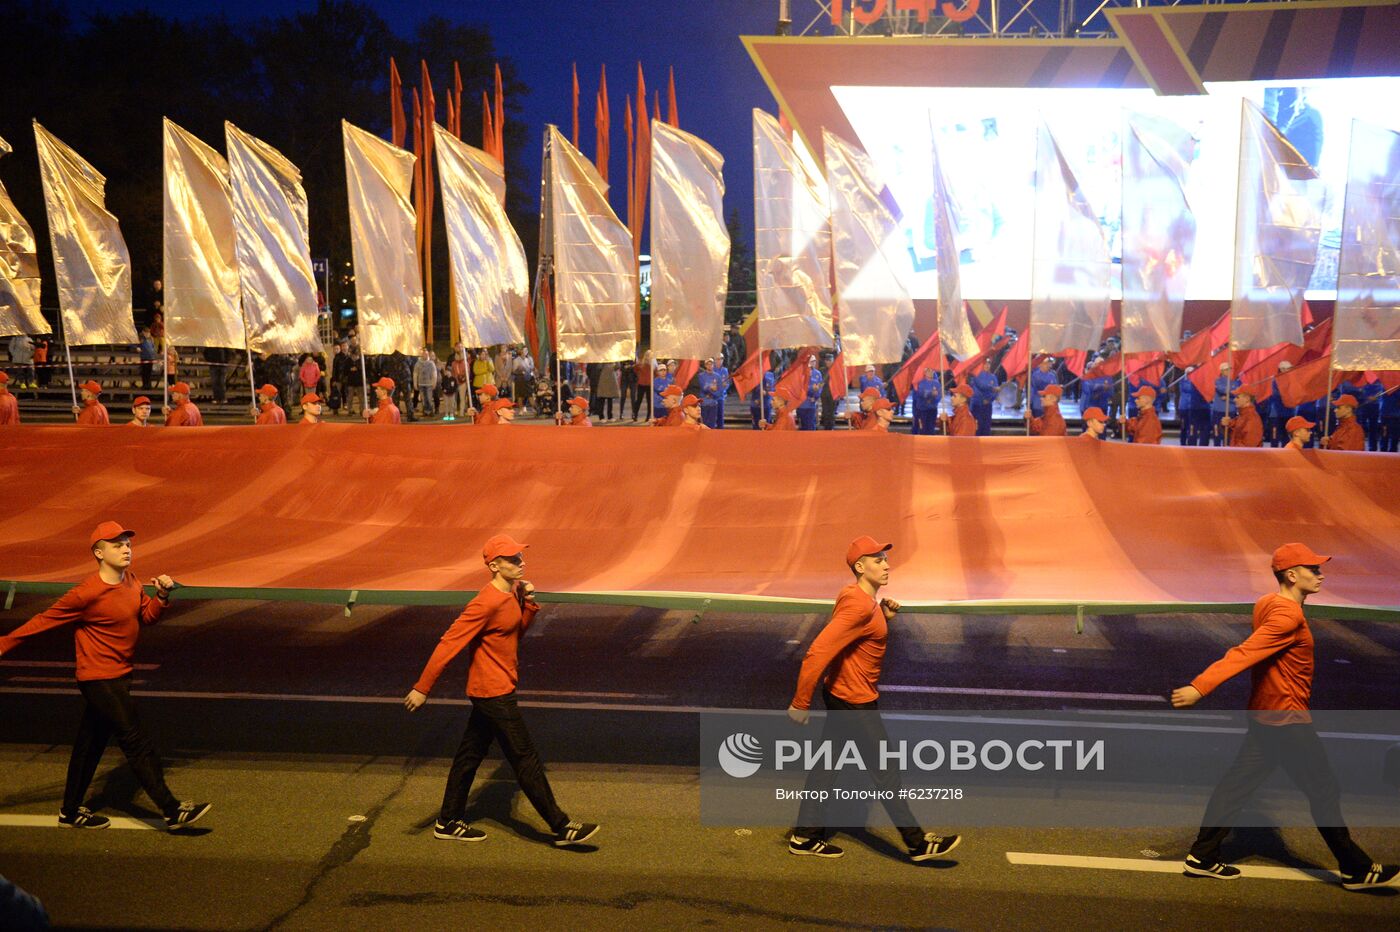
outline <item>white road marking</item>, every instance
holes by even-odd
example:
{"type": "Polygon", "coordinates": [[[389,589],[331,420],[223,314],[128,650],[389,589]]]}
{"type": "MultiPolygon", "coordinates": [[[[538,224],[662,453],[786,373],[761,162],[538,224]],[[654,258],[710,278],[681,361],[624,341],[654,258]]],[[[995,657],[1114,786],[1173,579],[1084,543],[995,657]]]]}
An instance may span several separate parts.
{"type": "MultiPolygon", "coordinates": [[[[12,815],[0,814],[0,827],[45,828],[60,828],[73,831],[98,831],[93,829],[69,829],[59,824],[56,815],[12,815]]],[[[120,816],[110,816],[110,829],[136,830],[163,830],[167,828],[163,820],[155,819],[142,819],[120,816]]]]}
{"type": "MultiPolygon", "coordinates": [[[[1006,852],[1006,858],[1011,864],[1022,865],[1178,874],[1182,874],[1182,862],[1177,860],[1170,861],[1020,852],[1006,852]]],[[[1312,881],[1339,883],[1339,875],[1334,872],[1317,869],[1306,869],[1261,865],[1235,865],[1241,872],[1242,878],[1312,881]]]]}
{"type": "Polygon", "coordinates": [[[940,694],[1059,699],[1075,699],[1161,703],[1167,701],[1164,695],[1104,693],[987,688],[898,685],[880,685],[880,692],[940,694]]]}

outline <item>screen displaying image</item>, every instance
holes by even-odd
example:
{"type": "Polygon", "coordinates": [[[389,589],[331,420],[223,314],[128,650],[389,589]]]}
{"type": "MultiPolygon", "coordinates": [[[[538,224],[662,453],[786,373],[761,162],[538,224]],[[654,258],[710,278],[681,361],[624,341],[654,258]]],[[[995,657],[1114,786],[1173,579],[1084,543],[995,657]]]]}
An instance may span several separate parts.
{"type": "Polygon", "coordinates": [[[1128,113],[1149,113],[1174,121],[1198,141],[1187,179],[1186,192],[1199,231],[1187,286],[1190,299],[1228,300],[1232,294],[1241,98],[1256,103],[1319,173],[1318,196],[1324,215],[1321,243],[1308,297],[1329,298],[1334,295],[1352,119],[1400,129],[1400,117],[1392,104],[1400,90],[1400,78],[1320,80],[1299,84],[1272,82],[1212,83],[1204,96],[1160,97],[1150,90],[1092,89],[917,88],[833,86],[832,90],[862,145],[873,159],[899,210],[898,240],[887,244],[889,254],[906,257],[897,265],[914,297],[933,298],[937,293],[933,227],[931,136],[935,133],[959,220],[958,245],[964,297],[990,299],[1029,299],[1031,290],[1036,134],[1040,119],[1048,123],[1104,228],[1115,262],[1121,261],[1121,140],[1128,113]]]}

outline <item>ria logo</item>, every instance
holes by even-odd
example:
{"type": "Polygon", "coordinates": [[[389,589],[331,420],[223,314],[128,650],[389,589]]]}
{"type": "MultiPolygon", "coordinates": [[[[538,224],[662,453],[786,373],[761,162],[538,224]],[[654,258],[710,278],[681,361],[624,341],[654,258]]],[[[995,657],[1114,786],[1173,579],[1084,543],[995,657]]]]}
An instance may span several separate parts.
{"type": "Polygon", "coordinates": [[[732,734],[723,742],[718,752],[718,757],[721,768],[728,775],[735,778],[746,778],[757,772],[760,768],[763,757],[761,743],[753,736],[743,732],[732,734]]]}

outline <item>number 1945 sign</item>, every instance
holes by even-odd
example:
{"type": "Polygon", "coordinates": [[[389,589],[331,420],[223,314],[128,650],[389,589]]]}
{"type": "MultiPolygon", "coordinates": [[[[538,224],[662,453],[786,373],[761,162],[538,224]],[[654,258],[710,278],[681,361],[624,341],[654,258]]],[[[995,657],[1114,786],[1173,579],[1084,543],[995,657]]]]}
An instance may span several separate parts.
{"type": "MultiPolygon", "coordinates": [[[[980,0],[965,0],[961,7],[950,0],[882,0],[850,0],[852,17],[858,24],[871,25],[882,19],[891,7],[898,12],[915,12],[920,23],[926,23],[930,15],[941,15],[954,22],[964,22],[976,15],[980,7],[980,0]]],[[[833,0],[831,7],[831,22],[840,27],[844,14],[845,0],[833,0]]]]}

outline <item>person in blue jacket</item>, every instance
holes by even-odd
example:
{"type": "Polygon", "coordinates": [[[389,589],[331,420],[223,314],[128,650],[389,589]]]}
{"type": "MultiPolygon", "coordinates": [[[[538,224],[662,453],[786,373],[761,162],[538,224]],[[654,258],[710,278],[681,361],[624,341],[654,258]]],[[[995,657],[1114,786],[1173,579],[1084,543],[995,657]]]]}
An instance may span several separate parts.
{"type": "Polygon", "coordinates": [[[885,395],[885,383],[878,374],[875,365],[867,365],[863,373],[859,379],[859,388],[862,393],[867,389],[873,387],[877,389],[882,397],[885,395]]]}
{"type": "Polygon", "coordinates": [[[941,387],[934,367],[926,367],[923,371],[923,378],[913,386],[913,418],[911,434],[932,435],[936,433],[938,408],[941,400],[941,387]]]}
{"type": "Polygon", "coordinates": [[[821,395],[825,385],[825,378],[818,367],[818,358],[814,355],[808,358],[808,384],[805,399],[798,407],[796,414],[798,429],[804,431],[815,431],[817,427],[817,413],[821,395]]]}
{"type": "Polygon", "coordinates": [[[1079,403],[1081,417],[1088,408],[1097,407],[1105,411],[1110,407],[1112,390],[1115,381],[1113,377],[1100,375],[1098,368],[1094,366],[1087,369],[1085,375],[1081,381],[1081,389],[1079,403]]]}
{"type": "Polygon", "coordinates": [[[1220,373],[1216,380],[1215,389],[1215,397],[1210,405],[1211,417],[1211,445],[1220,446],[1227,444],[1226,432],[1219,422],[1230,412],[1230,401],[1235,391],[1243,384],[1237,379],[1231,378],[1231,366],[1228,361],[1219,366],[1220,373]]]}
{"type": "Polygon", "coordinates": [[[1151,387],[1156,394],[1153,405],[1159,415],[1164,412],[1166,403],[1165,394],[1161,382],[1148,379],[1144,376],[1128,379],[1128,417],[1136,417],[1138,413],[1138,391],[1144,387],[1151,387]]]}
{"type": "Polygon", "coordinates": [[[718,404],[715,421],[711,426],[715,429],[723,429],[725,425],[725,419],[724,415],[725,403],[732,381],[730,371],[726,366],[722,357],[717,360],[715,371],[720,379],[720,386],[718,404]]]}
{"type": "MultiPolygon", "coordinates": [[[[1278,387],[1277,376],[1271,380],[1271,391],[1269,397],[1256,405],[1263,420],[1264,431],[1263,444],[1275,448],[1284,447],[1291,439],[1286,429],[1286,422],[1294,416],[1294,410],[1284,404],[1278,387]]],[[[1279,374],[1285,373],[1292,368],[1292,364],[1285,360],[1279,363],[1279,374]]]]}
{"type": "Polygon", "coordinates": [[[758,386],[750,393],[749,400],[753,430],[762,430],[764,424],[771,423],[773,418],[772,399],[776,384],[776,375],[770,370],[764,372],[761,385],[761,390],[758,386]],[[763,403],[762,419],[760,419],[758,395],[762,391],[763,403]]]}
{"type": "Polygon", "coordinates": [[[988,366],[983,364],[978,373],[971,378],[968,383],[974,393],[969,406],[972,414],[977,423],[977,436],[986,436],[991,434],[992,422],[992,406],[1000,385],[988,366]]]}
{"type": "Polygon", "coordinates": [[[713,358],[706,358],[697,380],[700,392],[701,410],[701,420],[704,425],[711,428],[716,428],[716,418],[722,402],[722,379],[715,370],[715,362],[713,358]]]}
{"type": "Polygon", "coordinates": [[[651,411],[660,412],[664,407],[661,396],[663,391],[672,384],[673,379],[665,362],[659,361],[656,366],[655,372],[652,382],[653,397],[651,411]]]}
{"type": "Polygon", "coordinates": [[[1381,449],[1381,400],[1385,392],[1385,386],[1378,380],[1361,385],[1361,394],[1357,396],[1362,405],[1355,413],[1367,437],[1367,450],[1375,452],[1381,449]]]}
{"type": "Polygon", "coordinates": [[[1209,433],[1210,413],[1209,406],[1188,375],[1195,367],[1191,367],[1177,383],[1179,391],[1177,406],[1178,417],[1180,424],[1180,438],[1179,442],[1181,446],[1203,446],[1209,444],[1209,433]]]}
{"type": "Polygon", "coordinates": [[[1046,355],[1040,358],[1037,366],[1030,376],[1030,395],[1031,413],[1033,417],[1040,417],[1044,414],[1042,398],[1042,394],[1047,387],[1052,384],[1058,384],[1058,377],[1054,369],[1054,357],[1046,355]]]}
{"type": "Polygon", "coordinates": [[[1380,400],[1381,437],[1382,443],[1380,447],[1382,451],[1393,453],[1400,451],[1400,390],[1392,389],[1384,392],[1380,400]]]}

